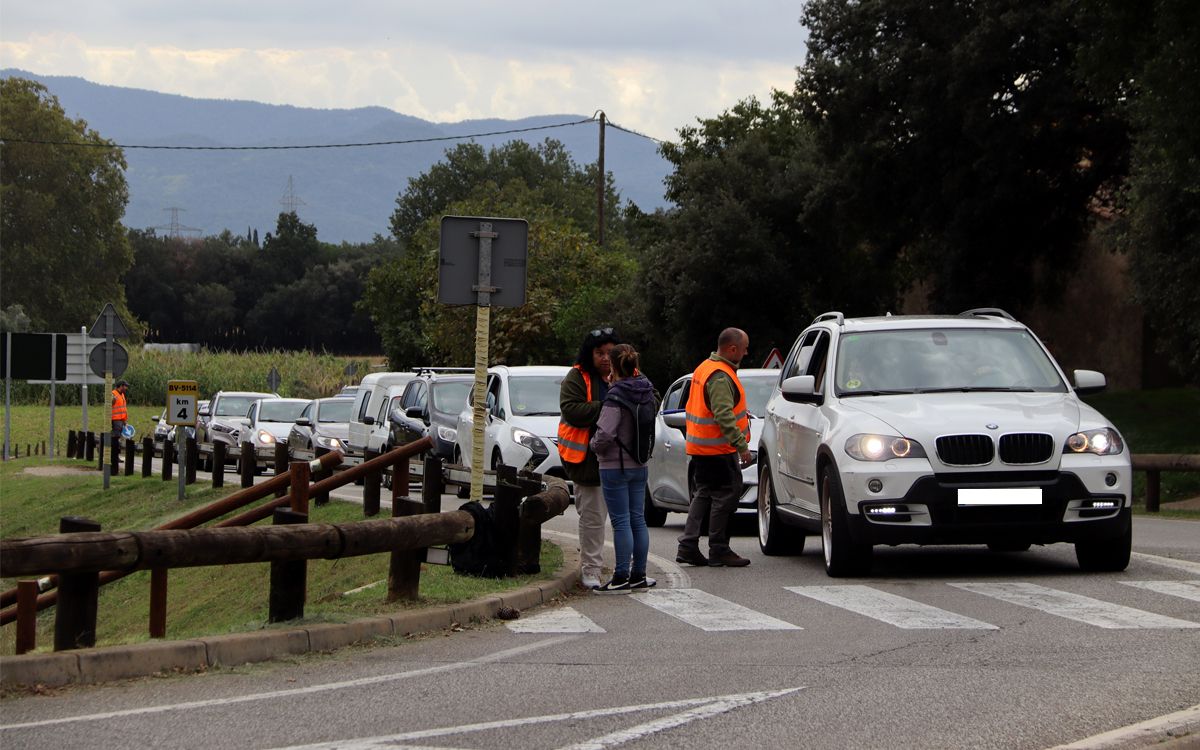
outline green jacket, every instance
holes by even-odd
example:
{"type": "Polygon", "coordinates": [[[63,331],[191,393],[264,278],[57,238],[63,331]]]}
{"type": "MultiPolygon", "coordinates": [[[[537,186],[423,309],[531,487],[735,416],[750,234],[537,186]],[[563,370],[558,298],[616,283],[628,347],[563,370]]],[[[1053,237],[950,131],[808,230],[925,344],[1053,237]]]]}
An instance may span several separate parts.
{"type": "MultiPolygon", "coordinates": [[[[597,378],[592,379],[592,400],[587,400],[587,388],[580,370],[572,368],[564,379],[560,388],[560,407],[562,419],[572,426],[589,428],[589,436],[599,419],[603,401],[604,384],[597,378]]],[[[583,463],[563,463],[566,475],[574,483],[583,485],[600,486],[599,465],[595,455],[589,445],[583,463]]]]}
{"type": "MultiPolygon", "coordinates": [[[[705,385],[705,400],[712,412],[715,420],[721,429],[722,433],[732,446],[739,452],[748,451],[748,443],[743,433],[738,429],[734,413],[734,408],[738,401],[740,382],[736,384],[724,371],[717,371],[710,376],[705,385]]],[[[738,366],[713,351],[709,359],[726,363],[736,371],[738,366]]]]}

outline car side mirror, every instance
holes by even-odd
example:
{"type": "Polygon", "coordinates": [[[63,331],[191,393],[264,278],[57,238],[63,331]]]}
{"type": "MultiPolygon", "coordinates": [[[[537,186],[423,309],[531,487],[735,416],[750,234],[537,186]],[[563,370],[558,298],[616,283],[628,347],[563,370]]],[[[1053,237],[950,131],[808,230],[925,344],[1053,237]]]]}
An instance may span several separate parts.
{"type": "Polygon", "coordinates": [[[375,424],[375,418],[372,416],[365,416],[362,420],[362,424],[370,426],[375,424]]]}
{"type": "Polygon", "coordinates": [[[1107,385],[1105,376],[1100,372],[1089,370],[1080,370],[1078,369],[1073,372],[1075,382],[1074,387],[1075,392],[1080,395],[1086,395],[1099,393],[1105,390],[1107,385]]]}
{"type": "Polygon", "coordinates": [[[241,417],[236,420],[245,427],[247,428],[251,427],[252,423],[249,417],[241,417]]]}
{"type": "Polygon", "coordinates": [[[668,426],[676,429],[686,434],[686,410],[673,410],[669,411],[664,411],[662,416],[664,423],[668,426]]]}
{"type": "Polygon", "coordinates": [[[419,406],[409,406],[404,413],[406,417],[413,419],[423,419],[423,408],[419,406]]]}
{"type": "Polygon", "coordinates": [[[313,424],[310,419],[306,417],[301,417],[295,420],[295,424],[299,426],[309,427],[313,424]]]}
{"type": "Polygon", "coordinates": [[[207,407],[198,410],[198,415],[202,417],[207,417],[211,416],[210,411],[207,407]]]}
{"type": "Polygon", "coordinates": [[[781,385],[781,392],[784,398],[790,402],[816,404],[821,403],[822,399],[821,395],[815,393],[815,377],[811,375],[803,375],[786,378],[781,385]]]}

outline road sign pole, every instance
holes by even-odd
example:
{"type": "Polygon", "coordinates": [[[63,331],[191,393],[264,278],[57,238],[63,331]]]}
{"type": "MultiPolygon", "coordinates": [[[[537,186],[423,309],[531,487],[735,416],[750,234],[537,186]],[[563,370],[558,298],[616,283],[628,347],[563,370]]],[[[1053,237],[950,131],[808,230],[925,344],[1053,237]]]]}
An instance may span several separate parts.
{"type": "Polygon", "coordinates": [[[51,460],[55,455],[55,421],[56,399],[56,383],[58,375],[57,370],[57,334],[51,334],[51,357],[50,412],[50,426],[48,455],[51,460]]]}
{"type": "Polygon", "coordinates": [[[491,295],[495,290],[492,286],[492,239],[497,236],[490,222],[479,222],[479,232],[471,233],[479,242],[477,285],[473,288],[477,295],[475,350],[475,379],[473,413],[470,499],[477,501],[482,500],[486,417],[485,411],[486,395],[486,373],[488,365],[491,295]]]}
{"type": "MultiPolygon", "coordinates": [[[[88,430],[88,400],[89,396],[87,383],[88,377],[85,369],[81,388],[82,420],[82,431],[86,434],[88,430]]],[[[88,352],[87,329],[84,325],[80,327],[81,338],[81,355],[82,361],[87,362],[89,351],[88,352]]]]}
{"type": "Polygon", "coordinates": [[[5,344],[6,349],[5,370],[5,428],[3,450],[3,459],[7,460],[10,455],[11,417],[11,370],[12,366],[11,333],[5,333],[5,344]]]}

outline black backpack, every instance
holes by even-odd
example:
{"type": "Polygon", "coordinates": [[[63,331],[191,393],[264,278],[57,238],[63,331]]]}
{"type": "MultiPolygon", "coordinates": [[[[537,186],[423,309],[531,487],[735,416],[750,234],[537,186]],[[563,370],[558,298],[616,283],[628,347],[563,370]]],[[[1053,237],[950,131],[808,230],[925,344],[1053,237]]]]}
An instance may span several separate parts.
{"type": "Polygon", "coordinates": [[[504,567],[498,551],[496,541],[494,512],[492,506],[485,506],[477,501],[470,501],[460,506],[459,510],[466,511],[472,515],[475,524],[473,536],[463,542],[448,544],[451,566],[458,573],[472,576],[497,578],[504,576],[504,567]]]}
{"type": "Polygon", "coordinates": [[[650,403],[634,403],[616,394],[610,392],[607,397],[628,411],[633,418],[635,438],[633,447],[627,446],[617,436],[616,441],[618,446],[640,464],[646,464],[651,456],[654,448],[655,418],[655,406],[650,403]]]}

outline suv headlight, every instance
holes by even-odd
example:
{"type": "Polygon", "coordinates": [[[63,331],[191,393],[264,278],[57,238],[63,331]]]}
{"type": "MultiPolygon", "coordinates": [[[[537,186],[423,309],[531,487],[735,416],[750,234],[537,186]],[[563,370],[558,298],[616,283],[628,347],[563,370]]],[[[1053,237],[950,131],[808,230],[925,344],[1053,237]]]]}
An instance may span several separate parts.
{"type": "Polygon", "coordinates": [[[343,446],[340,440],[334,437],[329,437],[318,435],[313,437],[317,445],[333,450],[341,450],[343,446]]]}
{"type": "Polygon", "coordinates": [[[277,441],[274,435],[264,430],[259,430],[256,435],[256,438],[258,442],[264,445],[272,445],[277,441]]]}
{"type": "Polygon", "coordinates": [[[849,438],[845,444],[845,452],[853,458],[863,461],[884,461],[896,458],[925,458],[926,454],[922,447],[918,442],[904,437],[878,434],[858,434],[849,438]]]}
{"type": "Polygon", "coordinates": [[[437,430],[437,434],[440,439],[446,442],[452,443],[455,442],[457,435],[456,429],[452,427],[442,425],[438,425],[437,430]]]}
{"type": "Polygon", "coordinates": [[[1118,433],[1111,427],[1078,432],[1068,437],[1062,453],[1090,453],[1098,455],[1110,455],[1122,453],[1123,443],[1118,433]]]}
{"type": "Polygon", "coordinates": [[[536,453],[540,452],[545,453],[547,452],[542,439],[536,435],[522,428],[513,428],[511,433],[513,441],[536,453]]]}

